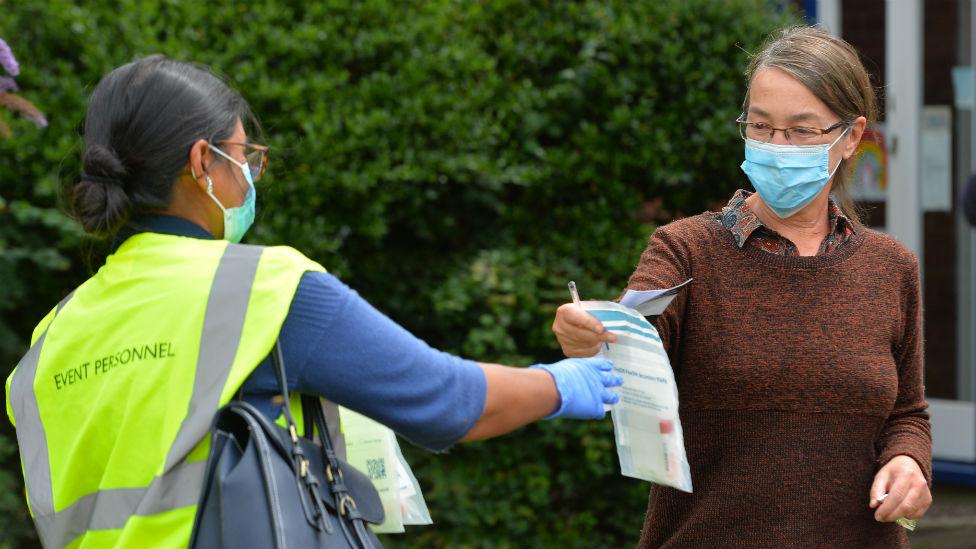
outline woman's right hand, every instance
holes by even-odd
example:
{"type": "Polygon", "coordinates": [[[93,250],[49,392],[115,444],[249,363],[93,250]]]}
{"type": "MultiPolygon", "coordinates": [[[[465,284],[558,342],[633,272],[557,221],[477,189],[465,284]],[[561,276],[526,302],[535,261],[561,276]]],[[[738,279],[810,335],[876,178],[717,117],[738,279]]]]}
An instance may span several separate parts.
{"type": "Polygon", "coordinates": [[[567,303],[560,306],[557,310],[552,329],[566,357],[590,357],[596,355],[605,342],[612,343],[616,341],[616,336],[605,328],[599,320],[578,306],[572,303],[567,303]]]}

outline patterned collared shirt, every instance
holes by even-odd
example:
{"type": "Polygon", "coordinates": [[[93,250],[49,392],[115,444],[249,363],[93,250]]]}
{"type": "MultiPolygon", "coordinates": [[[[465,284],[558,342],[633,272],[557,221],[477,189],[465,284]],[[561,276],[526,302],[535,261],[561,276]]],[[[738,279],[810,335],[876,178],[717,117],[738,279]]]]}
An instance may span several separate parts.
{"type": "MultiPolygon", "coordinates": [[[[789,240],[763,224],[745,201],[752,193],[739,189],[722,210],[721,222],[732,234],[740,249],[748,243],[772,254],[787,256],[799,255],[797,247],[789,240]]],[[[839,206],[831,198],[828,209],[829,232],[820,245],[817,255],[826,255],[843,246],[855,232],[854,224],[845,216],[839,206]]]]}

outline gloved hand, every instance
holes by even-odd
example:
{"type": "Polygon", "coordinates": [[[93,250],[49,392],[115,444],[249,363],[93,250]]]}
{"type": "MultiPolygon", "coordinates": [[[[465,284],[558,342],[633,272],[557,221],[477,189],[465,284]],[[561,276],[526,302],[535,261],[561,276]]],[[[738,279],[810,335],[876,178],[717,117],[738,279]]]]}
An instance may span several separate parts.
{"type": "Polygon", "coordinates": [[[538,364],[530,367],[545,370],[552,375],[561,398],[560,407],[545,419],[564,417],[575,419],[599,419],[605,416],[604,404],[616,404],[619,400],[619,395],[607,388],[623,385],[623,379],[618,375],[612,373],[612,362],[606,359],[594,358],[569,358],[553,364],[538,364]]]}

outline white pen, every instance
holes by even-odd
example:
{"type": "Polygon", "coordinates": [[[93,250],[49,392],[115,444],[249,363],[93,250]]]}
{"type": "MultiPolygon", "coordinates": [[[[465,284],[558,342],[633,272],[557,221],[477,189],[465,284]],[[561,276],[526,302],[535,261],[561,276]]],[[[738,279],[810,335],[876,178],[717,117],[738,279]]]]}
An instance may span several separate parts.
{"type": "MultiPolygon", "coordinates": [[[[568,287],[574,304],[582,309],[583,309],[575,282],[569,280],[568,287]]],[[[609,351],[609,343],[605,341],[605,348],[609,351]]]]}
{"type": "Polygon", "coordinates": [[[578,307],[582,308],[578,292],[574,281],[569,281],[568,286],[573,302],[578,307]]]}

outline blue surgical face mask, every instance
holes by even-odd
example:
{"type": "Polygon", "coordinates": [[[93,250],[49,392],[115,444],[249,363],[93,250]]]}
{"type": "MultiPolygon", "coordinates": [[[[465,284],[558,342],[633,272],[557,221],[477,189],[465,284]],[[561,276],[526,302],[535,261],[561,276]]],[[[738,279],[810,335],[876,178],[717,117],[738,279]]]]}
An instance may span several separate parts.
{"type": "Polygon", "coordinates": [[[256,192],[251,173],[247,163],[240,163],[216,147],[211,145],[211,150],[223,156],[239,168],[248,184],[248,188],[243,204],[237,207],[227,208],[213,195],[212,182],[207,175],[208,184],[207,193],[223,212],[224,224],[223,239],[235,243],[239,242],[253,223],[255,215],[256,192]]]}
{"type": "Polygon", "coordinates": [[[765,204],[778,216],[783,218],[789,217],[807,205],[819,194],[829,181],[841,163],[829,170],[829,151],[847,132],[849,128],[845,129],[831,144],[811,145],[781,145],[762,142],[750,139],[745,139],[745,160],[741,166],[765,204]]]}

